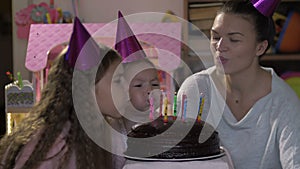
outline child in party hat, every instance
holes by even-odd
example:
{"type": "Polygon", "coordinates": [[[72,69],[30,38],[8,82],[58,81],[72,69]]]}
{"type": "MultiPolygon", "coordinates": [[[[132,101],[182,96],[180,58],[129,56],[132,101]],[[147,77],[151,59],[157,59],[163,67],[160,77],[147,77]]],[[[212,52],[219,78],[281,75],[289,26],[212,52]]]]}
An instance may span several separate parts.
{"type": "Polygon", "coordinates": [[[110,94],[102,95],[98,93],[107,92],[110,88],[113,72],[121,61],[120,55],[114,50],[101,45],[99,47],[77,17],[75,18],[73,31],[67,52],[67,48],[58,56],[50,70],[48,81],[42,92],[41,100],[30,110],[30,115],[19,127],[15,128],[11,135],[5,135],[0,142],[0,169],[56,169],[60,168],[73,169],[88,169],[111,168],[111,156],[104,149],[109,150],[111,140],[106,133],[106,127],[103,118],[99,118],[102,114],[117,118],[121,117],[112,103],[113,101],[110,94]],[[107,142],[107,149],[100,142],[107,142]]]}
{"type": "MultiPolygon", "coordinates": [[[[121,78],[124,82],[126,91],[128,91],[127,103],[131,105],[130,114],[127,109],[125,116],[128,115],[127,118],[134,120],[135,117],[137,119],[143,115],[146,119],[143,120],[149,120],[148,116],[149,114],[149,98],[154,96],[156,101],[160,98],[155,97],[159,94],[160,85],[158,77],[158,72],[155,66],[147,57],[142,47],[134,34],[120,11],[119,10],[119,15],[117,31],[116,42],[115,49],[119,52],[123,59],[120,69],[121,74],[121,78]]],[[[144,121],[138,121],[141,122],[146,122],[144,121]]]]}
{"type": "MultiPolygon", "coordinates": [[[[154,110],[158,104],[160,93],[160,84],[158,78],[158,72],[153,63],[149,61],[144,51],[136,37],[123,16],[121,12],[119,12],[115,48],[122,57],[122,62],[115,72],[116,79],[120,80],[118,85],[112,85],[113,96],[117,109],[123,116],[123,123],[112,120],[111,123],[115,121],[114,126],[118,131],[123,131],[123,133],[127,133],[135,123],[141,123],[149,121],[149,116],[150,110],[154,110]]],[[[126,148],[126,141],[127,137],[125,137],[121,140],[113,138],[113,147],[114,151],[121,151],[125,152],[126,148]]],[[[126,159],[120,155],[119,156],[115,155],[113,158],[113,168],[119,169],[123,168],[126,159]]],[[[153,115],[155,118],[155,112],[153,111],[153,115]]]]}
{"type": "Polygon", "coordinates": [[[211,67],[188,78],[182,85],[178,95],[186,94],[188,99],[188,108],[198,110],[199,94],[204,93],[205,103],[202,118],[214,125],[219,134],[222,146],[226,148],[231,156],[235,168],[238,169],[266,169],[264,168],[282,169],[299,168],[300,164],[300,102],[294,91],[277,75],[273,69],[260,66],[259,60],[265,53],[272,44],[275,32],[272,16],[280,0],[265,0],[233,1],[227,1],[217,14],[211,29],[210,47],[215,60],[215,66],[211,67]]]}

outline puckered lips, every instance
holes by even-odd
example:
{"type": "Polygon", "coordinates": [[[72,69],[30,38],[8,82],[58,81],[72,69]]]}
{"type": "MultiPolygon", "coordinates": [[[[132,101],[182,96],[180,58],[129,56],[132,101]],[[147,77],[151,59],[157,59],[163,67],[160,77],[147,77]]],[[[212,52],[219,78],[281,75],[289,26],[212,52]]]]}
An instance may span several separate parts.
{"type": "Polygon", "coordinates": [[[222,56],[217,56],[217,61],[223,65],[227,63],[228,61],[228,59],[222,56]]]}

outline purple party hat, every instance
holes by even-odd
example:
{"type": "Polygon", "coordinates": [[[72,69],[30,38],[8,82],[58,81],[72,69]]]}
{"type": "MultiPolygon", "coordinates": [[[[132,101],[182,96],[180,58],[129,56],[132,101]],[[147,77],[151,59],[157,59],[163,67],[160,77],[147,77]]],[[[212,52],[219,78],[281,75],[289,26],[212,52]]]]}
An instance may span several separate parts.
{"type": "Polygon", "coordinates": [[[256,9],[262,14],[265,16],[269,17],[272,16],[275,11],[281,0],[251,0],[251,2],[256,9]]]}
{"type": "Polygon", "coordinates": [[[115,48],[123,58],[123,63],[125,63],[132,62],[138,60],[143,59],[147,56],[146,55],[144,52],[142,47],[138,41],[136,37],[131,29],[120,11],[118,13],[118,23],[117,28],[116,41],[115,48]]]}
{"type": "Polygon", "coordinates": [[[75,17],[74,22],[73,30],[69,44],[69,47],[67,52],[65,58],[68,62],[71,67],[82,70],[86,70],[91,68],[97,65],[100,59],[100,50],[98,45],[91,36],[87,30],[83,25],[78,18],[79,17],[75,17]]]}

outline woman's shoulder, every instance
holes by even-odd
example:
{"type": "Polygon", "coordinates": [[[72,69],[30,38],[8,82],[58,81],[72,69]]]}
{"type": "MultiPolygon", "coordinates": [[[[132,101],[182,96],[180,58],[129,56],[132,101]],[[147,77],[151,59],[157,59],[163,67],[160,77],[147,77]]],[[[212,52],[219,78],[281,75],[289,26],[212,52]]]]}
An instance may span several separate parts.
{"type": "Polygon", "coordinates": [[[189,93],[192,95],[194,95],[197,91],[199,92],[205,90],[205,91],[209,89],[207,88],[210,88],[212,81],[210,76],[211,72],[210,68],[205,70],[201,71],[194,74],[185,79],[183,83],[181,85],[179,89],[179,90],[178,94],[183,93],[189,93]]]}
{"type": "Polygon", "coordinates": [[[287,124],[296,119],[297,119],[298,122],[300,119],[300,100],[293,89],[279,76],[277,75],[273,69],[269,69],[272,75],[272,90],[268,98],[270,98],[269,100],[271,107],[269,107],[273,110],[272,113],[274,119],[277,119],[282,122],[283,121],[287,122],[287,124]]]}
{"type": "Polygon", "coordinates": [[[209,76],[216,70],[214,65],[213,67],[211,67],[207,69],[202,70],[193,74],[186,79],[186,81],[189,80],[187,81],[191,80],[196,80],[194,79],[199,80],[209,79],[209,76]]]}
{"type": "Polygon", "coordinates": [[[194,74],[195,75],[197,75],[202,76],[200,75],[208,76],[212,74],[216,71],[216,66],[211,66],[213,67],[210,67],[206,69],[204,69],[194,74]]]}
{"type": "Polygon", "coordinates": [[[282,99],[280,100],[284,102],[289,102],[293,104],[297,104],[296,103],[300,105],[300,101],[299,98],[293,89],[280,77],[272,70],[271,72],[272,74],[272,94],[278,96],[278,99],[282,99]]]}

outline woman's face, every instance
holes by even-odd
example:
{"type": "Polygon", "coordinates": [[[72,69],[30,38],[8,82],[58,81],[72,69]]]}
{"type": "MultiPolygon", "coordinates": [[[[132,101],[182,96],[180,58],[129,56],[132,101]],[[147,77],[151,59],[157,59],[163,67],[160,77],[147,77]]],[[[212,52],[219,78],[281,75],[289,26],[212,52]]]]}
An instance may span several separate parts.
{"type": "Polygon", "coordinates": [[[262,54],[261,47],[262,43],[256,43],[256,34],[255,29],[251,21],[239,15],[231,14],[226,14],[222,13],[217,15],[214,21],[211,31],[211,40],[210,44],[211,50],[214,56],[216,66],[219,68],[223,67],[225,74],[232,74],[258,66],[258,56],[262,54]]]}
{"type": "Polygon", "coordinates": [[[132,104],[137,110],[144,111],[148,110],[150,105],[149,100],[149,95],[152,90],[160,88],[157,71],[156,69],[145,69],[138,73],[132,80],[129,85],[129,94],[130,100],[132,104]]]}
{"type": "Polygon", "coordinates": [[[112,83],[112,79],[115,71],[117,67],[120,63],[120,61],[114,61],[110,66],[105,74],[102,78],[98,83],[96,83],[95,89],[97,102],[100,110],[102,114],[110,116],[116,118],[120,118],[121,116],[117,110],[113,101],[111,90],[112,83]]]}

